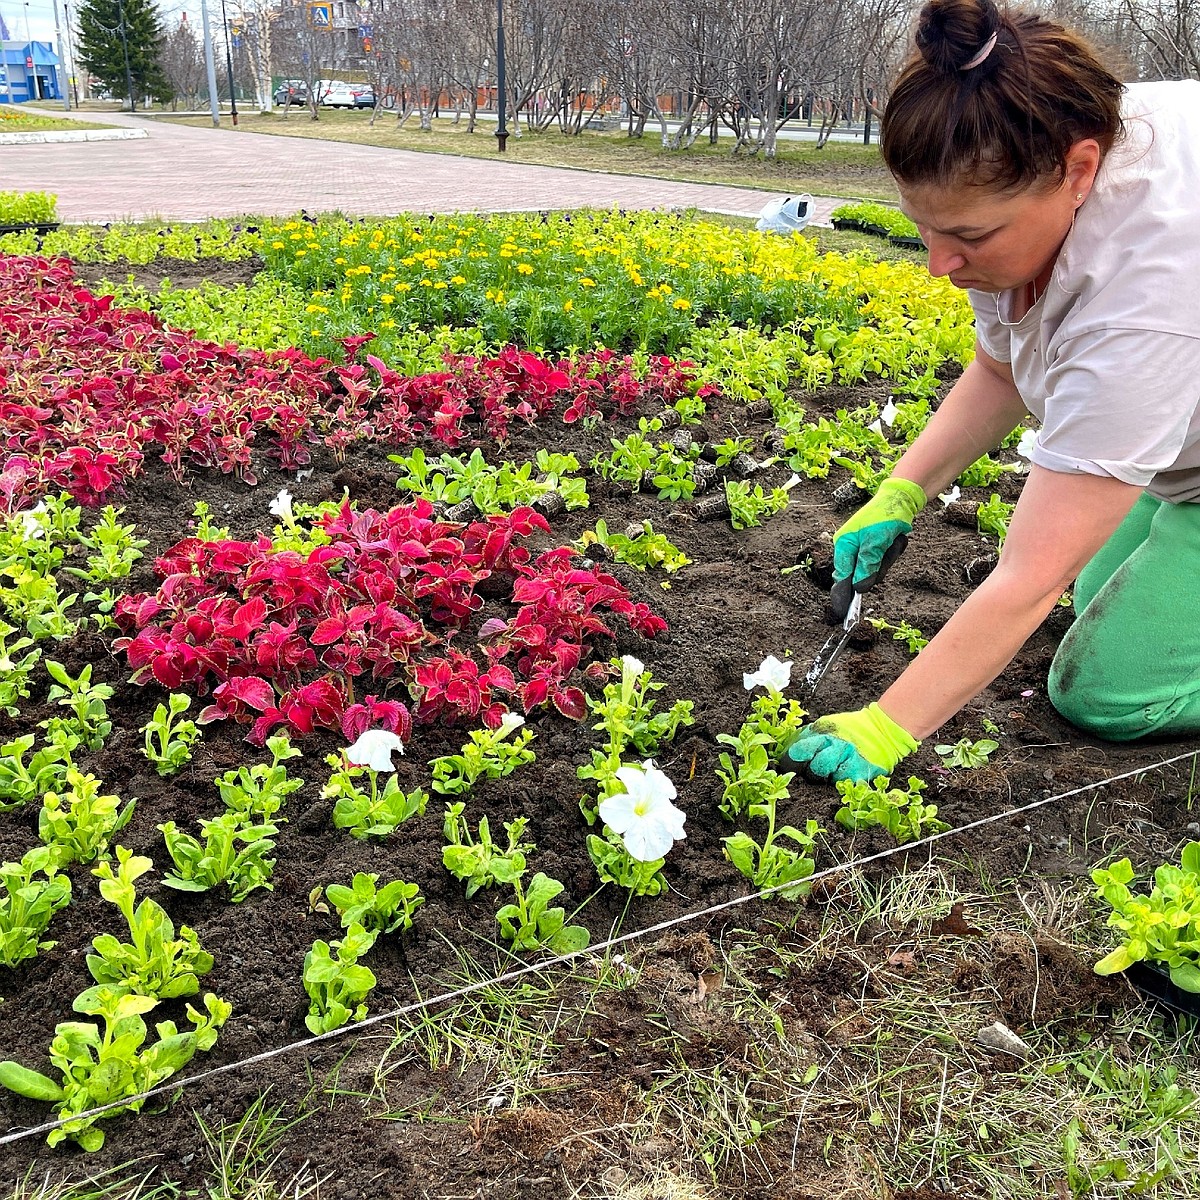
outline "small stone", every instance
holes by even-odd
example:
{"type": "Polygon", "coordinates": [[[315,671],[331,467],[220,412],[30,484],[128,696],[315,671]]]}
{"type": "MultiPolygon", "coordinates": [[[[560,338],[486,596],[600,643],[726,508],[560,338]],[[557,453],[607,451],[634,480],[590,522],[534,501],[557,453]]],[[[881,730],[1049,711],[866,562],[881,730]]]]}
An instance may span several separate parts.
{"type": "Polygon", "coordinates": [[[1021,1038],[1001,1022],[998,1021],[979,1030],[976,1035],[976,1042],[985,1049],[995,1052],[1008,1054],[1024,1060],[1031,1056],[1032,1050],[1021,1038]]]}

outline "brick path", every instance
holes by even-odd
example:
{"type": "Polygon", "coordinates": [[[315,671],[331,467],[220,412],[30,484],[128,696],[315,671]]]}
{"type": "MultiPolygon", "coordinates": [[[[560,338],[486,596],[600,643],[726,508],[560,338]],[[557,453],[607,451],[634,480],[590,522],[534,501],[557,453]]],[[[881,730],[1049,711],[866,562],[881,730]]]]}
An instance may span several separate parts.
{"type": "MultiPolygon", "coordinates": [[[[114,113],[88,114],[77,118],[147,130],[149,137],[134,141],[51,144],[0,147],[0,177],[6,190],[47,190],[58,194],[58,214],[67,222],[162,218],[180,220],[242,215],[285,216],[303,209],[313,213],[335,210],[354,215],[386,215],[402,211],[424,212],[526,210],[585,207],[692,208],[753,217],[778,193],[363,146],[353,144],[183,126],[114,113]]],[[[824,225],[836,200],[819,199],[815,220],[824,225]]]]}

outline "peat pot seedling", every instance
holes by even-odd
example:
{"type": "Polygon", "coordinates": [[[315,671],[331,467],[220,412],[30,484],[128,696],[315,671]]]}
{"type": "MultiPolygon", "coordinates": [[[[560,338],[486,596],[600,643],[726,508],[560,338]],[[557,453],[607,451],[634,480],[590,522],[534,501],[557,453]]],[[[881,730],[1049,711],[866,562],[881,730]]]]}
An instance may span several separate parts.
{"type": "Polygon", "coordinates": [[[17,718],[20,714],[17,701],[27,698],[30,693],[29,676],[41,656],[41,650],[35,647],[33,639],[22,636],[10,643],[6,640],[19,630],[0,620],[0,706],[10,717],[17,718]]]}
{"type": "Polygon", "coordinates": [[[218,1031],[232,1013],[232,1007],[211,993],[204,996],[204,1014],[188,1004],[185,1012],[194,1029],[180,1033],[172,1020],[156,1023],[157,1041],[145,1046],[148,1031],[143,1015],[156,1007],[158,1000],[111,987],[90,988],[74,1000],[74,1011],[102,1018],[103,1028],[92,1022],[65,1022],[57,1025],[48,1055],[62,1077],[62,1083],[10,1060],[0,1062],[0,1085],[23,1097],[56,1104],[55,1117],[67,1123],[50,1131],[47,1140],[51,1148],[70,1138],[87,1151],[96,1151],[104,1144],[104,1131],[95,1127],[96,1121],[141,1109],[140,1100],[93,1117],[71,1120],[73,1116],[120,1099],[148,1091],[186,1065],[197,1051],[209,1051],[217,1040],[218,1031]]]}
{"type": "Polygon", "coordinates": [[[1113,909],[1107,920],[1108,927],[1122,931],[1124,942],[1099,961],[1094,968],[1099,975],[1122,972],[1135,962],[1148,961],[1163,965],[1175,986],[1189,992],[1200,993],[1200,841],[1187,842],[1181,853],[1180,866],[1164,863],[1154,871],[1154,887],[1147,896],[1134,895],[1128,886],[1136,877],[1129,858],[1121,859],[1108,868],[1098,868],[1091,874],[1099,896],[1113,909]]]}

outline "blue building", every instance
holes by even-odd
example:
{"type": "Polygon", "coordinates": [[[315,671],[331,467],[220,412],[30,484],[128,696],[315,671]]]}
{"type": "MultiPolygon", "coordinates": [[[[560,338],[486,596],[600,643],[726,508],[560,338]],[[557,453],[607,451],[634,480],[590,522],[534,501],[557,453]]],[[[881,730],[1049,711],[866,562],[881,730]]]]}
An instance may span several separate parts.
{"type": "Polygon", "coordinates": [[[0,103],[19,103],[31,100],[62,100],[64,82],[58,57],[53,50],[53,43],[7,39],[0,42],[0,103]]]}

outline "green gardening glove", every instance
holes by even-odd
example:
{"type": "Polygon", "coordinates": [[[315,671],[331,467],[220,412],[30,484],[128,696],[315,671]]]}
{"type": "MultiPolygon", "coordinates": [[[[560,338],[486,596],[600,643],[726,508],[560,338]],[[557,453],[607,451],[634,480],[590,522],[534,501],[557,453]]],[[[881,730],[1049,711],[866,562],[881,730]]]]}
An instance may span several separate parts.
{"type": "Polygon", "coordinates": [[[890,775],[899,761],[916,750],[920,743],[884,713],[876,702],[860,710],[823,717],[801,729],[797,737],[784,751],[784,758],[792,763],[806,764],[813,775],[831,782],[842,780],[866,782],[879,776],[890,775]]]}
{"type": "Polygon", "coordinates": [[[873,498],[855,513],[834,535],[834,588],[831,594],[831,606],[839,619],[844,619],[854,592],[864,592],[877,584],[891,565],[904,550],[916,516],[926,505],[926,496],[918,484],[892,476],[882,482],[873,498]]]}

